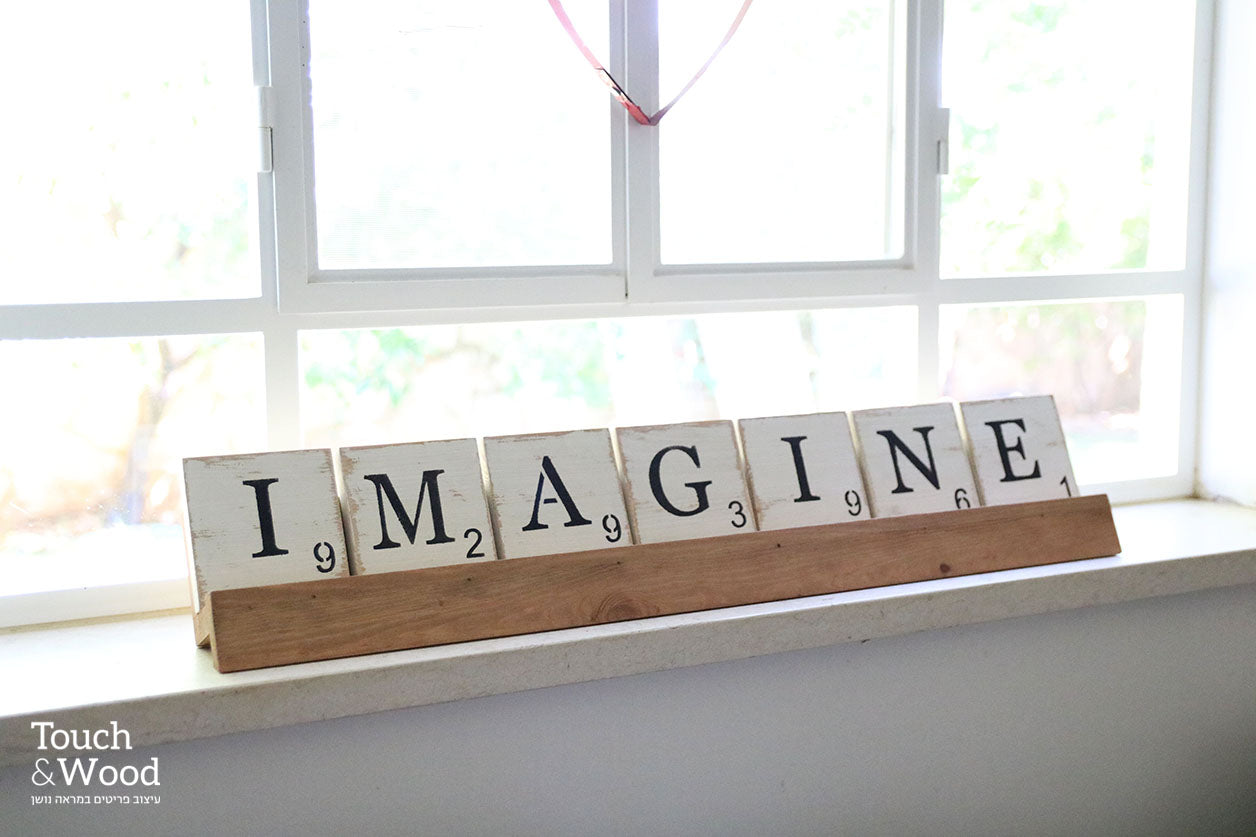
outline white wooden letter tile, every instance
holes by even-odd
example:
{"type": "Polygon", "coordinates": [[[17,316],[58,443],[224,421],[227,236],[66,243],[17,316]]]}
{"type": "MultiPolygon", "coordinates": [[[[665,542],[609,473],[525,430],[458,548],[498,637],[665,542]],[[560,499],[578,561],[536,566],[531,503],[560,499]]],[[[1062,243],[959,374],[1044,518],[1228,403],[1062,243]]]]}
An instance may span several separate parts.
{"type": "Polygon", "coordinates": [[[496,552],[482,480],[482,473],[477,442],[464,439],[343,448],[339,451],[346,529],[352,573],[357,574],[411,569],[496,559],[496,552]]]}
{"type": "Polygon", "coordinates": [[[837,412],[803,415],[744,419],[739,422],[748,477],[759,529],[767,530],[834,523],[871,517],[846,413],[837,412]]]}
{"type": "Polygon", "coordinates": [[[961,408],[983,504],[994,505],[1071,497],[1079,494],[1053,396],[1045,395],[962,403],[961,408]]]}
{"type": "Polygon", "coordinates": [[[948,402],[896,408],[856,411],[852,415],[873,517],[885,517],[969,508],[980,504],[968,456],[958,426],[953,405],[948,402]]]}
{"type": "Polygon", "coordinates": [[[628,492],[629,513],[640,543],[656,543],[752,531],[756,530],[731,422],[717,421],[646,427],[620,428],[616,433],[628,492]]]}
{"type": "Polygon", "coordinates": [[[349,569],[330,449],[319,449],[183,459],[185,504],[195,606],[198,611],[205,605],[209,591],[346,576],[349,569]]]}
{"type": "Polygon", "coordinates": [[[633,543],[608,429],[563,432],[484,438],[484,451],[491,487],[492,509],[502,558],[515,558],[628,545],[633,543]]]}

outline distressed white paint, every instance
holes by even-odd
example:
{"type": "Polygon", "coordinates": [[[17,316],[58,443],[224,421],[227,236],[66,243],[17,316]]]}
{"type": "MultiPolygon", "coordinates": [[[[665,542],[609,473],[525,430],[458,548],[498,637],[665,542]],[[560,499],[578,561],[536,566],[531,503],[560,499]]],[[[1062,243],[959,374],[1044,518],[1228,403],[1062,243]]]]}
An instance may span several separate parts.
{"type": "Polygon", "coordinates": [[[997,505],[1071,497],[1079,493],[1054,399],[1049,395],[968,402],[962,403],[960,407],[982,505],[997,505]]]}
{"type": "Polygon", "coordinates": [[[608,429],[598,429],[484,438],[484,452],[490,483],[491,507],[501,558],[515,558],[627,545],[633,542],[608,429]]]}
{"type": "Polygon", "coordinates": [[[968,457],[959,429],[953,405],[948,402],[905,407],[857,411],[852,414],[858,449],[873,515],[883,517],[952,510],[980,505],[968,457]],[[925,468],[917,467],[904,450],[891,443],[895,437],[925,468]]]}
{"type": "Polygon", "coordinates": [[[493,559],[497,556],[482,479],[482,471],[476,439],[462,439],[342,448],[339,452],[342,497],[352,573],[356,574],[411,569],[493,559]],[[404,523],[386,492],[390,484],[406,515],[404,523]],[[412,541],[406,529],[412,525],[415,536],[412,541]]]}
{"type": "Polygon", "coordinates": [[[656,543],[752,531],[756,528],[742,470],[732,424],[728,420],[643,427],[621,428],[616,432],[626,485],[630,515],[639,543],[656,543]],[[657,476],[656,484],[652,485],[651,472],[657,476]]]}
{"type": "Polygon", "coordinates": [[[748,479],[759,529],[765,530],[834,523],[871,517],[861,473],[855,453],[847,415],[841,412],[745,419],[739,422],[748,479]]]}
{"type": "Polygon", "coordinates": [[[209,591],[348,576],[349,570],[331,455],[329,449],[316,449],[183,459],[183,473],[194,608],[204,607],[209,591]],[[265,555],[264,530],[259,505],[259,489],[244,482],[276,480],[261,488],[272,519],[274,551],[285,550],[285,554],[265,555]]]}

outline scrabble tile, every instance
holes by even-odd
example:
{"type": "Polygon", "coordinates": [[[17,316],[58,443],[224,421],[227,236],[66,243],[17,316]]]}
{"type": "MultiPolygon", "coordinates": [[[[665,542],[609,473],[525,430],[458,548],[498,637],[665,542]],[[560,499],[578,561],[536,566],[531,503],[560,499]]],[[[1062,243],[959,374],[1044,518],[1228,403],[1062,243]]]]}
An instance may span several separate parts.
{"type": "Polygon", "coordinates": [[[318,449],[183,459],[185,510],[195,609],[201,610],[210,591],[345,576],[350,574],[330,450],[318,449]]]}
{"type": "Polygon", "coordinates": [[[756,529],[731,422],[717,421],[685,424],[621,428],[616,433],[626,484],[630,517],[639,543],[654,543],[752,531],[756,529]]]}
{"type": "Polygon", "coordinates": [[[484,451],[490,482],[491,509],[498,538],[499,553],[504,559],[623,546],[633,543],[608,429],[563,432],[484,438],[484,451]]]}
{"type": "Polygon", "coordinates": [[[1045,395],[992,400],[965,402],[960,407],[972,455],[972,459],[983,504],[995,505],[1078,496],[1078,486],[1074,476],[1064,436],[1053,397],[1045,395]]]}
{"type": "Polygon", "coordinates": [[[759,529],[767,530],[835,523],[871,517],[846,413],[836,412],[804,415],[743,419],[739,423],[748,479],[759,529]]]}
{"type": "Polygon", "coordinates": [[[477,440],[465,439],[341,448],[339,454],[343,507],[352,574],[412,569],[494,559],[497,555],[483,485],[477,440]]]}
{"type": "Polygon", "coordinates": [[[961,436],[953,405],[947,402],[896,408],[857,411],[852,414],[859,454],[873,517],[884,517],[969,508],[980,503],[968,455],[961,436]]]}

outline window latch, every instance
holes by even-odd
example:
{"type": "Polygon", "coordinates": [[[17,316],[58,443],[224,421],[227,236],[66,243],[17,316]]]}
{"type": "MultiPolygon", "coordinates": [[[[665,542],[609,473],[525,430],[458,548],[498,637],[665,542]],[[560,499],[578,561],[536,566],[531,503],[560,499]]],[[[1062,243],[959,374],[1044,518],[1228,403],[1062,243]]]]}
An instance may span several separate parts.
{"type": "Polygon", "coordinates": [[[259,155],[258,172],[263,173],[273,172],[273,163],[274,91],[272,86],[257,86],[259,155]]]}
{"type": "Polygon", "coordinates": [[[938,129],[936,165],[938,176],[949,175],[949,141],[950,119],[951,112],[949,108],[938,108],[938,129]]]}

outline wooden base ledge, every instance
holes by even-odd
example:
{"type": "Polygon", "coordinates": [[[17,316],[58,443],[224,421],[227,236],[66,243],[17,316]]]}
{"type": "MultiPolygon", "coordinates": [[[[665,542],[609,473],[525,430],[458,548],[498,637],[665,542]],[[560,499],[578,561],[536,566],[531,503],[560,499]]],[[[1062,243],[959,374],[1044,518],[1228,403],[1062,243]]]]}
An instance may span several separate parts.
{"type": "Polygon", "coordinates": [[[663,543],[211,592],[207,608],[197,618],[198,634],[206,631],[218,671],[229,672],[658,616],[1114,555],[1121,551],[1107,496],[1102,495],[663,543]]]}

